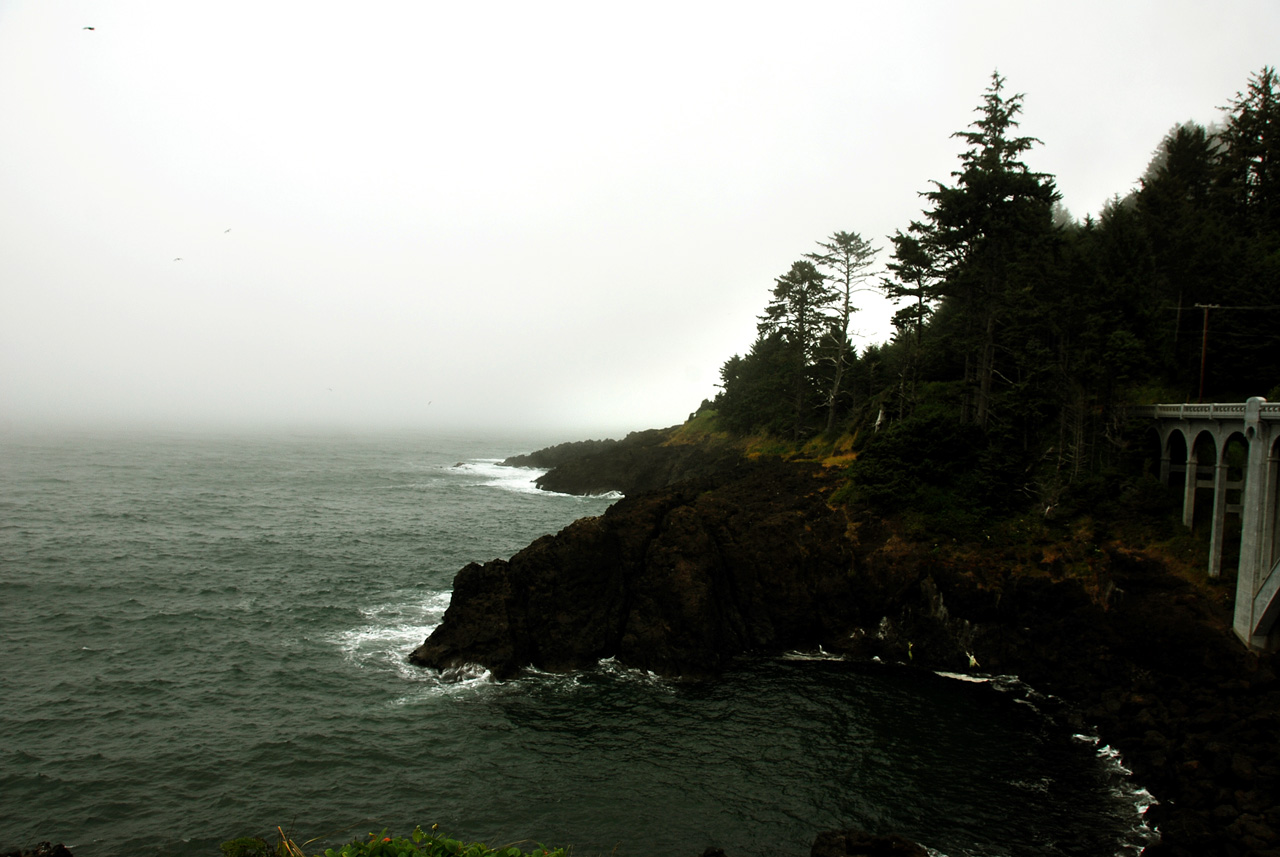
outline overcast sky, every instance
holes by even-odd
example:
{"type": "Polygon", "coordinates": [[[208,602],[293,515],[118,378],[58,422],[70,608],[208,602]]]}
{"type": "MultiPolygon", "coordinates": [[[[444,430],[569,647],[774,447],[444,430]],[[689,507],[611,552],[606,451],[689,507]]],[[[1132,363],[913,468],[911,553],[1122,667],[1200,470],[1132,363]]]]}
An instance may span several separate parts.
{"type": "MultiPolygon", "coordinates": [[[[530,427],[586,437],[678,423],[714,392],[721,363],[749,348],[774,279],[835,230],[855,231],[884,248],[887,236],[921,214],[919,193],[954,170],[962,143],[949,135],[968,126],[995,69],[1026,99],[1020,131],[1043,140],[1027,162],[1056,176],[1066,207],[1079,219],[1132,188],[1167,129],[1181,121],[1213,122],[1253,72],[1280,59],[1280,2],[1040,2],[478,2],[277,0],[0,0],[0,428],[57,423],[186,427],[411,428],[530,427]]],[[[867,295],[858,347],[888,338],[888,308],[867,295]]]]}

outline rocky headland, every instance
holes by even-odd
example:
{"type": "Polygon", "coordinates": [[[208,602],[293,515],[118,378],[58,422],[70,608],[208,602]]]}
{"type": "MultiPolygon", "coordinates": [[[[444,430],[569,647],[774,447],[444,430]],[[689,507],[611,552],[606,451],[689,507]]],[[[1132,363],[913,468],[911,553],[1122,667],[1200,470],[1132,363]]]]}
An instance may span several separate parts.
{"type": "MultiPolygon", "coordinates": [[[[588,669],[605,656],[668,676],[707,677],[729,668],[738,654],[820,646],[858,658],[878,657],[924,668],[1012,675],[1063,701],[1056,715],[1074,729],[1092,729],[1122,752],[1126,765],[1159,802],[1147,815],[1162,836],[1149,855],[1280,855],[1280,686],[1276,656],[1248,653],[1229,630],[1229,585],[1214,589],[1193,580],[1086,519],[1050,531],[1027,520],[961,541],[906,535],[899,524],[831,500],[843,478],[818,463],[729,456],[719,447],[696,464],[697,451],[650,490],[630,492],[599,517],[583,519],[506,559],[466,566],[456,576],[453,600],[440,627],[410,657],[414,663],[439,670],[478,663],[504,678],[529,665],[548,670],[588,669]]],[[[603,467],[597,477],[578,481],[599,490],[624,490],[603,467]]],[[[592,458],[618,454],[616,448],[577,457],[585,472],[592,458]]]]}
{"type": "Polygon", "coordinates": [[[528,454],[508,458],[502,463],[508,466],[523,466],[547,469],[547,473],[537,479],[536,484],[541,490],[578,495],[598,495],[616,492],[629,495],[661,488],[689,479],[722,476],[736,468],[742,459],[741,452],[731,445],[702,439],[680,442],[678,427],[633,432],[621,440],[594,440],[564,443],[528,454]]]}

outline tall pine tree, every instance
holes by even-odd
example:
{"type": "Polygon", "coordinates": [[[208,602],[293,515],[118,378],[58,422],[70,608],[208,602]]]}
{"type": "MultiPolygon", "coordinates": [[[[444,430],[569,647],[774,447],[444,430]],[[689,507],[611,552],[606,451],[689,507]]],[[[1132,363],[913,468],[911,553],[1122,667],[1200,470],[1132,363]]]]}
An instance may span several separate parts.
{"type": "Polygon", "coordinates": [[[832,319],[822,351],[824,358],[831,366],[831,377],[827,392],[827,413],[826,432],[831,433],[834,428],[838,404],[843,388],[845,371],[848,367],[850,350],[849,330],[852,314],[858,310],[853,301],[853,294],[859,290],[858,285],[869,276],[868,270],[879,250],[856,233],[837,231],[826,242],[818,242],[822,252],[806,254],[806,258],[822,269],[831,285],[832,319]]]}
{"type": "Polygon", "coordinates": [[[933,204],[921,226],[921,244],[932,259],[940,277],[939,294],[957,304],[958,329],[951,332],[963,344],[966,397],[962,419],[986,429],[991,421],[998,384],[1011,387],[1021,383],[1016,365],[1000,365],[1017,357],[1003,346],[1010,330],[1026,321],[1038,282],[1045,277],[1053,240],[1052,207],[1058,196],[1051,177],[1031,171],[1021,158],[1039,140],[1014,134],[1022,107],[1022,94],[1005,95],[1004,79],[994,72],[970,130],[953,133],[970,147],[960,156],[961,168],[951,174],[955,184],[934,183],[934,189],[923,194],[933,204]]]}
{"type": "Polygon", "coordinates": [[[818,352],[822,336],[829,326],[828,311],[833,295],[824,277],[810,261],[796,261],[786,274],[776,279],[772,298],[759,322],[758,330],[762,338],[779,333],[787,344],[791,355],[789,383],[793,410],[793,438],[798,441],[803,437],[813,386],[811,370],[818,352]]]}

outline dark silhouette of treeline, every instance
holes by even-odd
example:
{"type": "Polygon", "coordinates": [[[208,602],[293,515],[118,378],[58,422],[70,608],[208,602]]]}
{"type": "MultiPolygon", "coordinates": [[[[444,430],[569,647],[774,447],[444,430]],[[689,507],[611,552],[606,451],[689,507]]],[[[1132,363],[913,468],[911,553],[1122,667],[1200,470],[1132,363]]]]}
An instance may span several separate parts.
{"type": "Polygon", "coordinates": [[[1280,119],[1275,69],[1264,66],[1224,107],[1221,125],[1178,124],[1160,143],[1137,188],[1078,223],[1061,207],[1053,176],[1029,170],[1022,157],[1041,140],[1018,134],[1023,95],[1007,93],[1004,79],[994,73],[970,127],[952,135],[963,145],[956,171],[924,192],[922,216],[888,237],[886,274],[874,279],[867,271],[878,249],[855,233],[838,232],[777,279],[752,349],[722,366],[722,390],[712,403],[718,426],[737,435],[772,434],[800,443],[818,436],[855,433],[864,447],[854,473],[864,499],[891,504],[920,501],[920,487],[942,487],[950,504],[963,495],[975,509],[1031,500],[1050,510],[1069,487],[1100,476],[1133,451],[1123,414],[1127,405],[1156,401],[1240,401],[1254,394],[1280,398],[1280,193],[1277,189],[1280,119]],[[880,289],[899,305],[892,340],[857,352],[848,336],[857,291],[880,289]]]}

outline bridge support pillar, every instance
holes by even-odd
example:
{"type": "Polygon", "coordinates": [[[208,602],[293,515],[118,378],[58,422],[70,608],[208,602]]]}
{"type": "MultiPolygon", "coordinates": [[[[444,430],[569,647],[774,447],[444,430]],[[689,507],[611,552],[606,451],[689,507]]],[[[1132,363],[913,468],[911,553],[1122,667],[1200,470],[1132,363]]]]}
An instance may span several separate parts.
{"type": "Polygon", "coordinates": [[[1214,493],[1208,574],[1217,578],[1221,572],[1226,535],[1225,520],[1228,513],[1241,515],[1240,553],[1233,620],[1234,633],[1252,649],[1280,650],[1280,405],[1256,396],[1243,403],[1176,404],[1156,405],[1134,410],[1155,417],[1162,448],[1160,475],[1166,486],[1179,467],[1171,454],[1171,439],[1178,433],[1186,445],[1186,466],[1183,487],[1183,524],[1191,529],[1195,521],[1198,488],[1212,488],[1214,493]],[[1228,449],[1242,434],[1248,451],[1242,482],[1228,481],[1228,449]],[[1216,454],[1211,468],[1206,460],[1202,480],[1197,446],[1203,450],[1212,446],[1216,454]],[[1240,491],[1239,505],[1227,503],[1228,492],[1240,491]]]}
{"type": "Polygon", "coordinates": [[[1208,573],[1209,578],[1218,578],[1221,573],[1223,546],[1226,526],[1227,498],[1227,484],[1228,468],[1223,458],[1226,452],[1222,449],[1218,450],[1218,460],[1214,466],[1212,482],[1213,492],[1213,513],[1210,540],[1210,549],[1208,573]]]}
{"type": "Polygon", "coordinates": [[[1260,553],[1264,564],[1280,561],[1280,446],[1275,443],[1279,431],[1273,427],[1271,432],[1272,452],[1268,457],[1266,468],[1266,487],[1264,491],[1262,513],[1262,531],[1260,537],[1260,553]]]}
{"type": "Polygon", "coordinates": [[[1192,528],[1194,520],[1195,500],[1199,477],[1197,457],[1193,443],[1188,442],[1186,469],[1184,478],[1183,523],[1188,529],[1192,528]]]}
{"type": "Polygon", "coordinates": [[[1276,519],[1277,469],[1272,447],[1275,422],[1261,420],[1261,407],[1266,400],[1252,397],[1246,404],[1243,430],[1249,447],[1242,501],[1242,536],[1233,627],[1238,637],[1252,648],[1270,650],[1280,647],[1280,638],[1275,621],[1280,612],[1280,565],[1276,560],[1276,519]]]}

